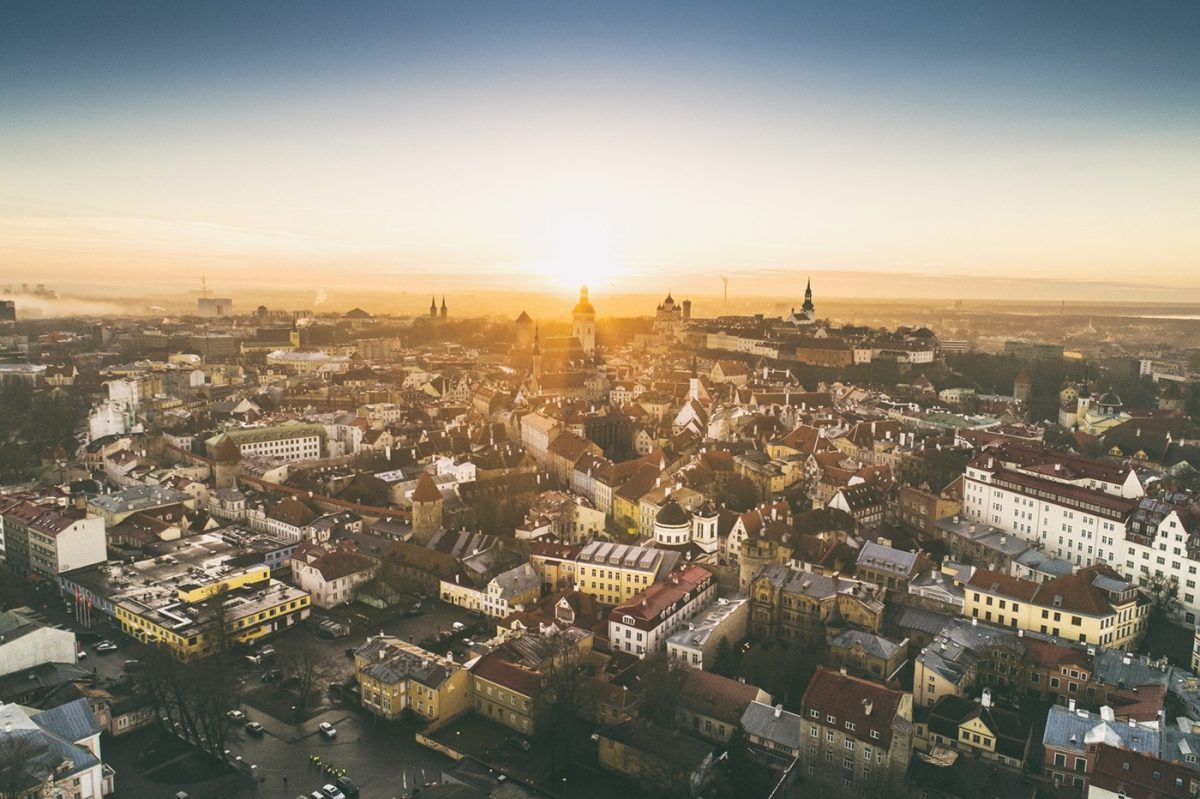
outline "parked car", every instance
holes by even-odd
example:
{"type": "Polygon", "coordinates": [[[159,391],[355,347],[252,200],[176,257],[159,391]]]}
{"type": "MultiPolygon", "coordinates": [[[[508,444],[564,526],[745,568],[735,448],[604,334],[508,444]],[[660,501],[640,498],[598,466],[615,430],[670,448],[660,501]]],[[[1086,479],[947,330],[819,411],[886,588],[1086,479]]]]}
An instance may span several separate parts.
{"type": "Polygon", "coordinates": [[[530,743],[527,739],[517,736],[509,736],[505,741],[511,746],[526,752],[530,751],[532,747],[530,743]]]}
{"type": "Polygon", "coordinates": [[[346,799],[346,796],[336,785],[328,784],[322,787],[321,791],[327,799],[346,799]]]}
{"type": "Polygon", "coordinates": [[[262,736],[265,730],[262,724],[256,721],[249,721],[244,726],[245,731],[250,734],[256,736],[262,736]]]}
{"type": "Polygon", "coordinates": [[[336,737],[337,731],[335,727],[328,722],[321,722],[318,726],[318,731],[325,737],[331,739],[336,737]]]}
{"type": "Polygon", "coordinates": [[[282,678],[282,670],[278,669],[272,669],[263,672],[260,676],[260,680],[265,683],[279,682],[282,678]]]}
{"type": "Polygon", "coordinates": [[[95,651],[99,654],[109,653],[117,650],[118,648],[116,644],[108,640],[102,640],[94,646],[95,651]]]}
{"type": "Polygon", "coordinates": [[[236,709],[228,710],[225,715],[227,719],[234,721],[241,721],[245,719],[245,714],[240,710],[236,709]]]}
{"type": "Polygon", "coordinates": [[[137,671],[142,669],[143,665],[141,661],[137,659],[128,659],[124,661],[123,666],[124,671],[129,672],[137,671]]]}
{"type": "Polygon", "coordinates": [[[335,783],[339,789],[343,791],[348,797],[358,796],[360,791],[358,787],[349,777],[341,776],[336,779],[335,783]]]}
{"type": "Polygon", "coordinates": [[[276,655],[276,651],[274,647],[268,644],[260,649],[257,654],[260,659],[268,659],[273,657],[276,655]]]}
{"type": "Polygon", "coordinates": [[[262,658],[257,655],[248,654],[244,656],[244,659],[247,664],[253,666],[258,666],[262,665],[262,658]]]}
{"type": "Polygon", "coordinates": [[[459,632],[465,629],[466,625],[463,623],[458,621],[454,621],[451,626],[455,632],[459,632]]]}

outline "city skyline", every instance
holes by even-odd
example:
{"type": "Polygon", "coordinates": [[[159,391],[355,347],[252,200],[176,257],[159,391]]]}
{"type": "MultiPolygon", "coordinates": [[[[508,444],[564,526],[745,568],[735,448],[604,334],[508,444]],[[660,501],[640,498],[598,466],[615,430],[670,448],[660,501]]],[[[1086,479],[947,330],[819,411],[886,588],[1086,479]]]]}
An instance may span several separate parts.
{"type": "Polygon", "coordinates": [[[718,294],[721,274],[775,293],[809,272],[864,285],[869,296],[947,296],[1004,295],[991,280],[1034,281],[1048,298],[1109,299],[1129,290],[1145,299],[1200,300],[1199,150],[1198,12],[1188,6],[1099,4],[1080,15],[1067,5],[741,5],[361,4],[348,11],[314,4],[89,5],[20,4],[0,38],[0,66],[12,79],[0,91],[8,116],[0,128],[6,191],[0,202],[0,279],[81,283],[193,283],[202,271],[215,283],[286,282],[319,288],[343,275],[391,289],[431,290],[448,281],[491,289],[569,293],[585,282],[621,293],[692,285],[697,293],[718,294]]]}

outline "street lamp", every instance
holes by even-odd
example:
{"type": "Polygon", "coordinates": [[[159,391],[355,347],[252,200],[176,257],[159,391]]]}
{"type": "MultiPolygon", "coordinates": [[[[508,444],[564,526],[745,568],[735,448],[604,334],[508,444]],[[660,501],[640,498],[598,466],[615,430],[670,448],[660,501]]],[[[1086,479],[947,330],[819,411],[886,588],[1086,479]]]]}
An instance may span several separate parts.
{"type": "Polygon", "coordinates": [[[295,705],[291,705],[291,722],[293,726],[296,724],[296,712],[297,708],[295,705]]]}

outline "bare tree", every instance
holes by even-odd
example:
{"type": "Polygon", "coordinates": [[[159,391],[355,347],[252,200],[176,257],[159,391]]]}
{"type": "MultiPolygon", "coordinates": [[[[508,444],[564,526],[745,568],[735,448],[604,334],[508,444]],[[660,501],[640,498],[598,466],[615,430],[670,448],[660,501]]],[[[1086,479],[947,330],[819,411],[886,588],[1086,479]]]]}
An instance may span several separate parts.
{"type": "Polygon", "coordinates": [[[549,640],[549,655],[541,669],[546,681],[546,708],[545,725],[550,737],[552,773],[556,776],[571,762],[573,737],[568,728],[583,706],[586,682],[592,672],[585,655],[581,650],[578,642],[567,630],[550,635],[549,640]]]}
{"type": "Polygon", "coordinates": [[[138,686],[151,697],[161,723],[172,732],[201,749],[218,756],[224,752],[229,724],[226,713],[237,706],[239,697],[235,674],[217,658],[194,664],[184,664],[174,657],[168,648],[159,646],[146,655],[146,667],[137,674],[138,686]]]}
{"type": "Polygon", "coordinates": [[[34,787],[37,781],[34,771],[35,765],[34,760],[45,753],[45,748],[38,745],[30,731],[24,730],[6,731],[0,741],[0,797],[11,799],[25,795],[25,792],[34,787]]]}
{"type": "Polygon", "coordinates": [[[290,645],[281,651],[279,657],[279,666],[285,677],[294,684],[295,704],[298,709],[305,709],[314,698],[319,697],[321,687],[333,675],[333,671],[321,655],[321,650],[307,642],[298,642],[290,645]]]}

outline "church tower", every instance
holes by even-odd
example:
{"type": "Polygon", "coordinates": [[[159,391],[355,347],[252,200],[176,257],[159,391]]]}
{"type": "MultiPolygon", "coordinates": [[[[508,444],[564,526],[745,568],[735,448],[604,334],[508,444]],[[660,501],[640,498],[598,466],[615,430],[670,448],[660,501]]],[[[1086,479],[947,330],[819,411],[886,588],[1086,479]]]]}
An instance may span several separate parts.
{"type": "Polygon", "coordinates": [[[804,301],[801,308],[803,314],[810,320],[814,318],[815,312],[815,308],[812,299],[811,278],[809,278],[807,283],[804,297],[804,301]]]}
{"type": "Polygon", "coordinates": [[[446,302],[444,294],[440,310],[440,317],[441,321],[446,321],[448,313],[446,302]]]}
{"type": "Polygon", "coordinates": [[[431,303],[429,313],[429,318],[432,320],[436,320],[438,311],[436,303],[436,298],[431,295],[431,303]]]}
{"type": "Polygon", "coordinates": [[[585,284],[580,291],[580,299],[573,311],[572,336],[578,340],[583,351],[589,356],[595,355],[595,310],[588,298],[588,289],[585,284]]]}

